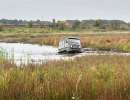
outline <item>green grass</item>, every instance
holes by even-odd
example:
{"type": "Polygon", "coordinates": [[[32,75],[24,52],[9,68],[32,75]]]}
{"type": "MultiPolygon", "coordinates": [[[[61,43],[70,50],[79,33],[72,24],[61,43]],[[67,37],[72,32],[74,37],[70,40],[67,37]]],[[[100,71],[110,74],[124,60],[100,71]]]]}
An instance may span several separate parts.
{"type": "Polygon", "coordinates": [[[20,34],[33,34],[31,35],[35,34],[46,33],[50,33],[54,31],[55,30],[53,30],[50,28],[35,28],[21,27],[16,27],[12,28],[6,27],[8,28],[3,28],[3,31],[0,32],[2,35],[4,33],[5,35],[9,35],[13,34],[11,35],[20,34]]]}
{"type": "Polygon", "coordinates": [[[88,56],[90,57],[77,58],[76,60],[70,61],[51,62],[46,64],[40,65],[30,65],[32,64],[22,67],[24,68],[18,68],[13,64],[11,64],[6,61],[4,62],[2,67],[0,69],[0,96],[1,100],[73,100],[125,100],[129,100],[130,96],[130,63],[130,57],[120,56],[88,56]]]}

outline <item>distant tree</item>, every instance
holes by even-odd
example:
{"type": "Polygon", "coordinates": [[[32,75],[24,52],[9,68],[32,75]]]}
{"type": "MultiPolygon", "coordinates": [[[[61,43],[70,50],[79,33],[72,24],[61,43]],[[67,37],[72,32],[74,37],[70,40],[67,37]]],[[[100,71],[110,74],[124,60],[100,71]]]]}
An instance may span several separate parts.
{"type": "Polygon", "coordinates": [[[115,30],[120,29],[120,24],[119,23],[115,21],[114,23],[114,20],[111,24],[111,28],[115,30]]]}
{"type": "Polygon", "coordinates": [[[74,30],[80,27],[80,21],[77,21],[73,24],[72,29],[74,29],[74,30]]]}
{"type": "Polygon", "coordinates": [[[56,20],[54,18],[52,21],[52,27],[55,28],[56,28],[56,20]]]}
{"type": "Polygon", "coordinates": [[[33,22],[31,21],[29,22],[28,23],[28,27],[31,28],[33,27],[33,22]]]}
{"type": "Polygon", "coordinates": [[[4,26],[0,25],[0,31],[3,31],[3,27],[4,26]]]}
{"type": "Polygon", "coordinates": [[[65,30],[66,27],[64,22],[62,21],[58,21],[57,24],[57,28],[60,30],[65,30]]]}
{"type": "Polygon", "coordinates": [[[96,27],[100,27],[101,23],[100,24],[100,20],[96,20],[95,23],[94,27],[95,26],[96,27]]]}
{"type": "Polygon", "coordinates": [[[42,22],[38,19],[35,21],[38,23],[42,22]]]}

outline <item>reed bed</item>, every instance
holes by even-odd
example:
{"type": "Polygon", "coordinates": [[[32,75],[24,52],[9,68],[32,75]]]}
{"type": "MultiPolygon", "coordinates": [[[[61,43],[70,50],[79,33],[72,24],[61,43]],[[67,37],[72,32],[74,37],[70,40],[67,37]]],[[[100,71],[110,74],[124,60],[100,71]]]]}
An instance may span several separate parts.
{"type": "Polygon", "coordinates": [[[55,46],[59,47],[58,46],[60,39],[66,36],[68,37],[69,36],[79,36],[81,39],[82,46],[86,48],[86,47],[95,48],[113,49],[115,49],[123,51],[130,52],[130,34],[122,34],[124,33],[120,34],[78,34],[80,33],[74,34],[51,34],[47,33],[49,34],[35,34],[37,35],[33,34],[17,34],[4,36],[2,35],[0,36],[0,40],[4,42],[19,42],[30,43],[34,43],[42,45],[50,45],[55,46]]]}
{"type": "MultiPolygon", "coordinates": [[[[90,48],[88,47],[93,48],[97,48],[101,49],[99,48],[106,49],[115,49],[121,51],[130,52],[130,35],[126,34],[122,35],[122,34],[111,35],[107,34],[109,35],[76,35],[80,37],[81,41],[82,47],[87,48],[87,47],[90,48]]],[[[43,45],[43,44],[48,45],[58,46],[60,39],[64,37],[64,35],[51,35],[53,36],[47,35],[49,36],[43,36],[42,38],[42,36],[38,38],[34,38],[33,40],[33,43],[37,43],[43,45]]],[[[65,35],[68,36],[74,36],[72,35],[65,35]]],[[[30,41],[31,42],[32,44],[32,41],[30,41]]]]}
{"type": "Polygon", "coordinates": [[[30,64],[25,66],[19,67],[21,66],[18,67],[14,64],[9,63],[8,61],[4,60],[1,59],[0,66],[1,64],[0,71],[0,99],[3,100],[129,100],[130,98],[130,57],[128,56],[87,56],[82,58],[78,58],[74,60],[66,61],[61,61],[49,62],[45,64],[40,65],[36,65],[30,64]]]}

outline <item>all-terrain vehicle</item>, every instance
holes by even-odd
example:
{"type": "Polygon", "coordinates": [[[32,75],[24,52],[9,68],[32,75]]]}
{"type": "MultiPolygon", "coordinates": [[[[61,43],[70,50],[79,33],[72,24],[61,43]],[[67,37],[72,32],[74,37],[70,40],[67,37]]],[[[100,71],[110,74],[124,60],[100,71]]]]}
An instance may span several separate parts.
{"type": "Polygon", "coordinates": [[[62,38],[59,43],[59,45],[58,52],[61,53],[80,53],[81,51],[81,47],[80,38],[76,37],[64,37],[66,38],[62,38]]]}

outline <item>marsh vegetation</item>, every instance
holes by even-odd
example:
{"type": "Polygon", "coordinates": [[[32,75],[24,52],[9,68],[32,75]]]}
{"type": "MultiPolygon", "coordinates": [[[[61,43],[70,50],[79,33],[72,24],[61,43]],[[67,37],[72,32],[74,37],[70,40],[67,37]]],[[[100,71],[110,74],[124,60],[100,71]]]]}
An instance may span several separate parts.
{"type": "Polygon", "coordinates": [[[0,98],[3,100],[37,100],[71,100],[87,100],[85,99],[92,100],[129,100],[130,96],[130,80],[129,82],[130,74],[129,70],[130,64],[130,57],[124,56],[90,56],[88,57],[78,58],[75,60],[65,61],[55,62],[51,62],[41,65],[32,65],[32,64],[19,68],[14,64],[9,63],[9,62],[4,60],[0,60],[1,64],[0,71],[0,98]]]}
{"type": "MultiPolygon", "coordinates": [[[[107,55],[85,56],[74,60],[62,61],[64,60],[56,61],[52,61],[42,64],[33,64],[23,65],[18,67],[16,64],[9,60],[6,60],[3,51],[0,54],[0,99],[3,100],[61,100],[130,100],[130,79],[130,56],[107,55]]],[[[54,31],[52,33],[52,30],[48,32],[41,28],[10,28],[4,31],[1,27],[2,31],[0,33],[0,41],[7,42],[20,42],[44,45],[52,45],[58,47],[59,39],[64,36],[78,36],[81,38],[81,42],[83,47],[99,48],[104,48],[115,49],[127,52],[130,52],[130,36],[129,31],[122,32],[116,31],[117,32],[112,31],[110,32],[78,31],[77,32],[65,31],[60,32],[54,31]]]]}

